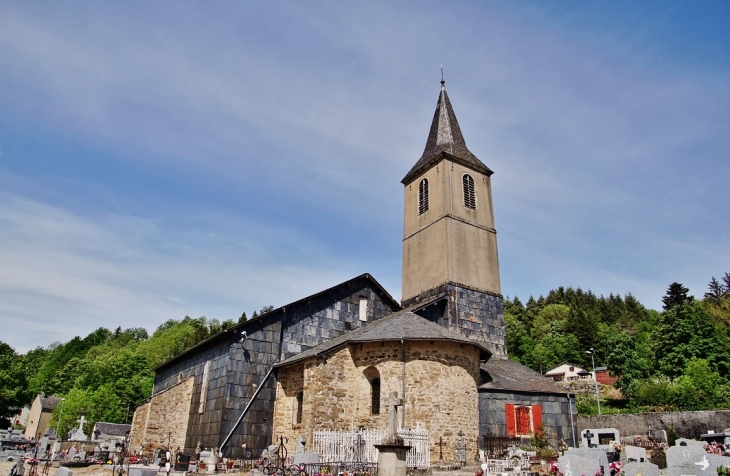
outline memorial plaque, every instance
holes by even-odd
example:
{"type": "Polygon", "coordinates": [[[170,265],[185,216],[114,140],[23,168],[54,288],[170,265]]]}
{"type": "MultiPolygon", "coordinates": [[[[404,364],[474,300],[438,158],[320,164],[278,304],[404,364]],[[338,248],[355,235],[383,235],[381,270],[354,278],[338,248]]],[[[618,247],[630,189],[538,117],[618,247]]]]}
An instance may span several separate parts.
{"type": "Polygon", "coordinates": [[[711,473],[707,470],[710,466],[708,456],[703,447],[693,444],[689,444],[685,446],[672,446],[666,450],[667,463],[667,467],[663,474],[670,476],[716,476],[716,472],[711,473]]]}

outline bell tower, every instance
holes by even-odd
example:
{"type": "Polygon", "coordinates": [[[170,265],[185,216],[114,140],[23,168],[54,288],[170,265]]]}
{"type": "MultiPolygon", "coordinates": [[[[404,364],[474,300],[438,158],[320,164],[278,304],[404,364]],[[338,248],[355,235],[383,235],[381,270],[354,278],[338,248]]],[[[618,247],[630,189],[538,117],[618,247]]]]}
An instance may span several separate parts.
{"type": "Polygon", "coordinates": [[[468,150],[442,80],[440,92],[435,112],[423,154],[402,180],[405,196],[402,283],[402,303],[404,307],[421,303],[435,305],[418,312],[457,332],[487,344],[494,356],[505,356],[504,324],[491,188],[491,170],[468,150]]]}

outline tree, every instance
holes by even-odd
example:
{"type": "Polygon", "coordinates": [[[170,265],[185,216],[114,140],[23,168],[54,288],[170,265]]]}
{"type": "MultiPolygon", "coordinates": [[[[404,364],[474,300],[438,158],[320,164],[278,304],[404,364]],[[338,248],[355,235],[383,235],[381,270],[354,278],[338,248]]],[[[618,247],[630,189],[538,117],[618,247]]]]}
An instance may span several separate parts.
{"type": "Polygon", "coordinates": [[[690,303],[694,301],[694,297],[688,295],[689,289],[677,282],[673,282],[669,287],[665,295],[662,299],[663,304],[663,308],[666,312],[676,306],[690,303]]]}
{"type": "Polygon", "coordinates": [[[24,371],[22,358],[10,346],[3,342],[0,342],[0,418],[13,417],[26,402],[27,396],[26,390],[27,384],[26,374],[24,371]]]}
{"type": "Polygon", "coordinates": [[[708,286],[709,291],[704,294],[704,298],[713,302],[719,304],[721,300],[725,297],[728,291],[722,282],[718,281],[715,277],[712,277],[710,282],[708,286]]]}
{"type": "Polygon", "coordinates": [[[244,311],[238,321],[238,324],[241,324],[247,321],[248,319],[246,315],[246,312],[244,311]]]}

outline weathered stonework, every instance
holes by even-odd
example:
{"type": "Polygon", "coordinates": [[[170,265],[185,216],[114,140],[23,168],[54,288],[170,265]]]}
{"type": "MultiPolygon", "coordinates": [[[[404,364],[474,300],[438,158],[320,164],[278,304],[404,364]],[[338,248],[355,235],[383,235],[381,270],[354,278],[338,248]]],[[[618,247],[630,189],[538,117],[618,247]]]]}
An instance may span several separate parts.
{"type": "MultiPolygon", "coordinates": [[[[312,358],[300,363],[278,369],[277,400],[274,422],[275,435],[284,435],[294,442],[300,434],[311,444],[313,430],[347,429],[359,427],[387,429],[387,407],[382,403],[380,414],[371,415],[371,387],[367,375],[379,375],[381,386],[381,403],[393,392],[403,395],[403,346],[398,342],[354,344],[341,348],[325,358],[312,358]],[[296,406],[296,392],[303,390],[302,425],[294,424],[293,416],[296,406]]],[[[479,378],[479,348],[470,345],[446,342],[405,341],[405,428],[428,428],[431,442],[431,458],[435,461],[439,457],[438,438],[443,437],[445,458],[453,458],[452,449],[458,432],[463,430],[465,441],[475,442],[479,432],[477,383],[479,378]]]]}
{"type": "Polygon", "coordinates": [[[189,378],[155,395],[146,403],[138,407],[134,414],[130,436],[130,449],[134,452],[140,451],[149,452],[157,448],[171,448],[184,447],[189,416],[189,411],[193,388],[194,379],[189,378]]]}

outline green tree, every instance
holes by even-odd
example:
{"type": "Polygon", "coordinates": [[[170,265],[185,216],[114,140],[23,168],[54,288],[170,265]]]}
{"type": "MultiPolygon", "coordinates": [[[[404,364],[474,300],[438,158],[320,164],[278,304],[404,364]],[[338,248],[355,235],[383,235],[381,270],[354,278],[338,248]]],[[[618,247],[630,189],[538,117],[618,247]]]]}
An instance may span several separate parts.
{"type": "Polygon", "coordinates": [[[694,297],[688,295],[689,289],[677,282],[673,282],[669,287],[665,295],[662,299],[663,305],[663,309],[667,311],[677,306],[688,304],[694,301],[694,297]]]}
{"type": "Polygon", "coordinates": [[[26,374],[24,370],[23,360],[10,346],[3,342],[0,342],[0,418],[6,418],[15,415],[18,411],[25,403],[28,396],[26,391],[27,385],[26,374]]]}

